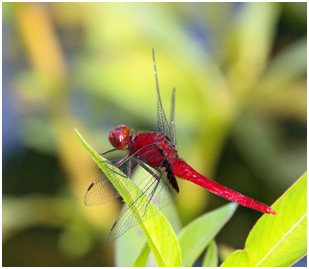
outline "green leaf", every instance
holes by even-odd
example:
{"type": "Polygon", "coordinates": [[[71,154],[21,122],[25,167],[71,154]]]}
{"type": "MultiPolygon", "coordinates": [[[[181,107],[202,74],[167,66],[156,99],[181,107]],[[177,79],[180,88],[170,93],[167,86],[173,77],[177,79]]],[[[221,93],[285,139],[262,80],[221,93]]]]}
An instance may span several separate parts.
{"type": "Polygon", "coordinates": [[[148,244],[145,244],[145,245],[139,256],[136,261],[134,265],[134,267],[145,267],[147,263],[148,258],[150,253],[150,248],[148,244]]]}
{"type": "Polygon", "coordinates": [[[258,3],[252,2],[250,3],[245,3],[241,9],[237,17],[238,23],[236,31],[238,40],[239,49],[239,55],[238,64],[241,66],[253,65],[257,70],[243,70],[243,72],[249,73],[253,73],[260,69],[265,63],[272,47],[273,38],[279,14],[279,5],[276,3],[258,3]]]}
{"type": "Polygon", "coordinates": [[[218,265],[218,252],[216,244],[214,240],[212,240],[209,245],[206,253],[204,257],[203,264],[202,266],[205,267],[217,267],[218,265]]]}
{"type": "MultiPolygon", "coordinates": [[[[147,216],[149,214],[156,210],[153,204],[149,202],[146,213],[146,216],[142,216],[146,205],[147,201],[144,201],[129,208],[138,222],[147,240],[156,260],[158,266],[180,266],[181,260],[180,248],[175,234],[170,224],[162,214],[158,212],[150,218],[142,222],[147,216]]],[[[141,190],[137,186],[133,181],[126,177],[121,176],[122,172],[114,166],[108,164],[104,158],[97,153],[94,149],[90,147],[78,131],[74,128],[81,142],[88,152],[108,178],[113,185],[117,190],[127,205],[130,205],[135,197],[142,194],[141,190]],[[111,169],[117,173],[110,173],[111,169]]]]}
{"type": "Polygon", "coordinates": [[[300,77],[306,74],[307,68],[307,42],[306,38],[295,41],[289,46],[282,50],[271,62],[267,68],[264,75],[261,79],[258,86],[258,91],[262,91],[262,94],[266,92],[274,91],[281,91],[282,86],[296,80],[300,77]]]}
{"type": "Polygon", "coordinates": [[[183,261],[182,266],[192,266],[194,262],[200,255],[204,250],[208,244],[216,235],[221,229],[224,225],[231,217],[235,211],[237,207],[237,203],[230,203],[220,208],[205,214],[192,222],[185,227],[182,231],[178,238],[181,249],[183,261]]]}
{"type": "Polygon", "coordinates": [[[145,237],[143,236],[142,235],[141,229],[137,226],[129,230],[119,238],[116,240],[115,245],[115,265],[118,267],[131,267],[139,256],[145,245],[146,241],[145,237]],[[134,242],[134,244],[131,243],[134,242]],[[130,249],[130,251],[127,250],[130,249]]]}
{"type": "Polygon", "coordinates": [[[307,250],[307,172],[302,177],[287,190],[275,203],[272,207],[277,213],[277,215],[263,215],[252,229],[247,239],[244,250],[239,250],[232,254],[221,266],[232,267],[250,267],[254,266],[269,267],[285,267],[290,266],[306,254],[307,250]]]}

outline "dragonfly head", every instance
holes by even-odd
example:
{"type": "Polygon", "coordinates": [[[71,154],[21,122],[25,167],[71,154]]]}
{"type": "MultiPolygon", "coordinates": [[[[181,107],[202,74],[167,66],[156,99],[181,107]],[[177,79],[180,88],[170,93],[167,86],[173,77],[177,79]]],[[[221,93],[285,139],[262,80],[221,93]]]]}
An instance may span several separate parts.
{"type": "Polygon", "coordinates": [[[128,149],[129,143],[130,131],[128,127],[124,125],[120,125],[115,128],[116,129],[111,130],[110,134],[109,135],[109,140],[112,145],[117,149],[120,150],[124,150],[128,149]]]}

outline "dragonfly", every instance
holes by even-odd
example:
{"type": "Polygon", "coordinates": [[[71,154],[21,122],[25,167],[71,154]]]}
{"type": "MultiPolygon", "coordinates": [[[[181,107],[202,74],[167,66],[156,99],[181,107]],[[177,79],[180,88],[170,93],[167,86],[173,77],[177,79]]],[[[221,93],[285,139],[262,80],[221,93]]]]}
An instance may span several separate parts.
{"type": "Polygon", "coordinates": [[[109,177],[117,177],[122,176],[130,178],[142,191],[140,194],[133,198],[133,202],[125,206],[109,232],[108,241],[112,241],[122,235],[129,229],[150,218],[160,210],[172,202],[177,196],[179,192],[179,188],[176,177],[187,180],[200,186],[217,195],[246,207],[265,213],[276,215],[276,212],[270,207],[218,183],[200,174],[186,162],[178,156],[175,132],[175,87],[172,92],[171,117],[168,123],[162,104],[160,95],[155,55],[154,48],[152,52],[156,87],[157,103],[157,118],[158,132],[145,132],[135,133],[133,129],[130,130],[126,125],[120,125],[109,132],[109,141],[114,148],[100,155],[104,155],[116,150],[122,151],[126,151],[125,156],[117,161],[106,161],[124,173],[120,174],[114,169],[110,168],[89,186],[85,195],[84,201],[87,206],[99,205],[111,200],[120,196],[116,189],[110,182],[109,177]],[[145,205],[144,212],[140,221],[134,217],[134,211],[141,205],[145,205]],[[146,211],[150,202],[154,205],[150,213],[146,211]]]}

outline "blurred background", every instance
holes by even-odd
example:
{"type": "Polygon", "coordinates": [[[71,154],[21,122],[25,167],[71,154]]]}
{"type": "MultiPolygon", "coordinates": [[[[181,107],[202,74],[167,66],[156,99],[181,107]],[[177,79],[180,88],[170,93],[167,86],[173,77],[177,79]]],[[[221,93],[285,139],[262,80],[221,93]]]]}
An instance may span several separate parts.
{"type": "MultiPolygon", "coordinates": [[[[72,126],[78,129],[92,147],[101,152],[111,149],[108,139],[109,131],[121,123],[138,130],[156,130],[156,98],[151,49],[155,47],[161,96],[169,117],[171,90],[176,86],[176,131],[179,155],[200,173],[257,200],[270,205],[306,171],[307,153],[306,137],[307,83],[306,3],[3,3],[3,118],[2,147],[3,165],[2,206],[3,266],[105,266],[124,265],[120,260],[134,248],[135,241],[127,243],[128,248],[106,243],[107,234],[121,209],[121,199],[96,207],[85,207],[83,197],[88,186],[101,172],[78,140],[72,126]]],[[[226,203],[225,199],[218,197],[191,183],[179,180],[180,192],[176,205],[181,227],[197,217],[226,203]]],[[[242,248],[249,231],[262,213],[240,207],[216,238],[222,261],[236,248],[242,248]]]]}

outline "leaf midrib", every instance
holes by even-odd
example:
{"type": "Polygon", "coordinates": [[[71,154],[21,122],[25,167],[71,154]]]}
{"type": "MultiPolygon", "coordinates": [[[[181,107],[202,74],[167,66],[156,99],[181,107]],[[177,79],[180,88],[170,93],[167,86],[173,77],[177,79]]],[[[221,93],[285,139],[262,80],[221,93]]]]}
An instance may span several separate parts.
{"type": "Polygon", "coordinates": [[[284,233],[280,240],[271,248],[261,260],[256,264],[253,266],[258,266],[267,259],[267,258],[280,244],[294,229],[298,226],[307,215],[307,211],[300,219],[300,220],[295,223],[286,233],[284,233]]]}

